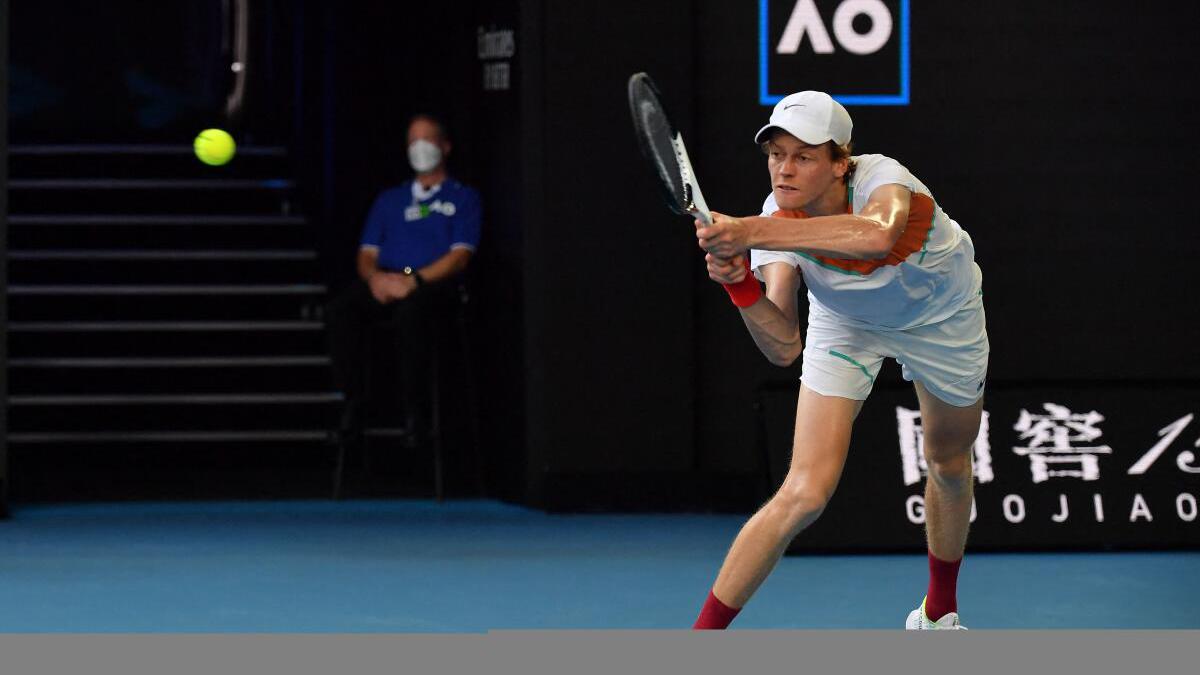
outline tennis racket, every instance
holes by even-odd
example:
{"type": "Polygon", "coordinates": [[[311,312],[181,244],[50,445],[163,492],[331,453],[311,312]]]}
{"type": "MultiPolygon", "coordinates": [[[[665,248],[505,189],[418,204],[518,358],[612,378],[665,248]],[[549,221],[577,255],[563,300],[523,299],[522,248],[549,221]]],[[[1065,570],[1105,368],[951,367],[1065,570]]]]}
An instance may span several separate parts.
{"type": "Polygon", "coordinates": [[[679,215],[689,215],[700,220],[706,225],[712,225],[712,218],[699,187],[681,135],[670,121],[662,102],[660,93],[648,74],[641,72],[631,76],[628,83],[628,97],[637,139],[642,152],[654,167],[660,179],[668,206],[679,215]]]}

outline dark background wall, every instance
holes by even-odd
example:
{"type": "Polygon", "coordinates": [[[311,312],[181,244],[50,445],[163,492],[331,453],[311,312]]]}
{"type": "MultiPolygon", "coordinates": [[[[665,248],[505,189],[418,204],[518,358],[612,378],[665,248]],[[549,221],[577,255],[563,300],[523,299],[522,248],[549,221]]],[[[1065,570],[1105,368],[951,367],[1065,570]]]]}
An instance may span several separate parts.
{"type": "Polygon", "coordinates": [[[626,80],[632,72],[651,68],[673,85],[670,96],[686,125],[692,81],[690,8],[687,2],[653,3],[625,13],[604,2],[546,3],[541,6],[542,66],[539,100],[521,111],[541,123],[533,141],[542,143],[536,170],[543,179],[526,188],[537,193],[526,202],[525,247],[529,497],[540,503],[587,500],[592,493],[609,500],[644,499],[654,494],[651,477],[684,475],[693,470],[693,265],[688,223],[665,215],[651,176],[644,170],[627,121],[626,80]],[[672,49],[662,50],[663,35],[672,35],[672,49]]]}
{"type": "MultiPolygon", "coordinates": [[[[444,115],[456,137],[452,171],[482,189],[486,206],[484,240],[472,272],[479,314],[475,327],[485,457],[495,494],[549,508],[748,508],[768,489],[757,407],[767,386],[790,396],[799,368],[774,369],[757,353],[723,291],[706,279],[688,220],[667,213],[633,142],[623,93],[628,75],[644,69],[657,78],[684,133],[711,206],[733,214],[756,213],[768,188],[763,160],[750,138],[770,112],[758,99],[759,3],[680,0],[657,3],[452,0],[424,6],[380,2],[263,4],[278,19],[276,59],[287,79],[267,128],[286,128],[311,213],[319,213],[326,276],[334,289],[349,279],[361,220],[377,190],[406,177],[403,143],[407,117],[423,110],[444,115]],[[516,30],[512,88],[484,92],[476,43],[480,28],[516,30]]],[[[1173,382],[1194,399],[1200,356],[1194,346],[1200,311],[1190,294],[1197,284],[1195,218],[1185,208],[1189,183],[1197,177],[1196,128],[1186,122],[1198,96],[1189,84],[1198,65],[1191,34],[1196,11],[1191,3],[1155,3],[1124,11],[1093,3],[989,3],[913,2],[911,26],[911,105],[852,108],[857,150],[896,156],[928,185],[944,209],[972,234],[984,274],[992,343],[992,386],[1030,389],[1067,382],[1119,389],[1127,382],[1173,382]]],[[[85,117],[26,116],[10,110],[14,141],[92,139],[100,132],[139,138],[190,138],[202,110],[150,132],[94,98],[85,117]]],[[[15,38],[13,80],[27,78],[47,52],[15,38]]],[[[65,85],[24,90],[17,102],[42,101],[65,85]]],[[[877,387],[901,391],[898,368],[887,365],[877,387]]],[[[68,40],[97,17],[78,15],[60,33],[68,40]]],[[[821,1],[826,22],[838,3],[821,1]]],[[[880,440],[863,430],[855,444],[880,440]]]]}

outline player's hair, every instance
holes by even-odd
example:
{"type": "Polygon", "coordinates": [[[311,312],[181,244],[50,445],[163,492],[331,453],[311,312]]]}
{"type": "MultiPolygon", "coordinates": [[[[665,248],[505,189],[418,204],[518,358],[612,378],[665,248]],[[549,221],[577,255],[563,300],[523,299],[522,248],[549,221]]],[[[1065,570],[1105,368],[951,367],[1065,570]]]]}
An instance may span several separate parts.
{"type": "Polygon", "coordinates": [[[427,121],[437,127],[439,138],[443,141],[450,141],[451,139],[448,128],[444,121],[439,117],[431,113],[425,112],[421,112],[415,114],[410,117],[406,128],[410,128],[412,124],[419,120],[427,121]]]}
{"type": "MultiPolygon", "coordinates": [[[[848,169],[846,173],[843,177],[843,182],[847,183],[857,167],[857,162],[852,157],[852,140],[843,145],[839,145],[831,140],[822,145],[827,148],[832,161],[848,160],[848,169]]],[[[781,130],[775,129],[767,139],[759,145],[764,153],[769,153],[769,145],[774,138],[775,134],[781,132],[781,130]]]]}
{"type": "Polygon", "coordinates": [[[857,162],[852,157],[852,141],[848,141],[845,145],[839,145],[831,140],[825,144],[829,149],[830,154],[832,161],[839,161],[845,158],[848,162],[848,168],[843,177],[843,181],[847,183],[857,167],[857,162]]]}

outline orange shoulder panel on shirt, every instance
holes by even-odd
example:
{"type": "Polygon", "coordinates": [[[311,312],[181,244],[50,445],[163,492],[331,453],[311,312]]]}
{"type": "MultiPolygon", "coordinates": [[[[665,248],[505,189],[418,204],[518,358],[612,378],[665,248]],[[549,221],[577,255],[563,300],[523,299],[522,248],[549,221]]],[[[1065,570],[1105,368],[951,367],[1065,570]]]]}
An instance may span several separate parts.
{"type": "MultiPolygon", "coordinates": [[[[829,257],[813,254],[805,254],[826,267],[834,268],[851,274],[868,275],[881,267],[899,264],[926,245],[932,229],[932,220],[934,213],[934,202],[929,196],[914,192],[911,196],[908,218],[905,229],[887,256],[883,258],[865,260],[829,257]]],[[[800,210],[780,209],[773,213],[771,217],[792,218],[806,218],[807,214],[800,210]]]]}

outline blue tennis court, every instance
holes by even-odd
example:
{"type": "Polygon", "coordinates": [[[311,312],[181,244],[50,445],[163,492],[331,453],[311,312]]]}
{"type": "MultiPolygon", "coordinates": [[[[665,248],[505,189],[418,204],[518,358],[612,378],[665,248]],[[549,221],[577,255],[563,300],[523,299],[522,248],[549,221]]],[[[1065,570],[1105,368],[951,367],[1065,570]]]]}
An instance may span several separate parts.
{"type": "MultiPolygon", "coordinates": [[[[739,515],[554,515],[493,501],[363,501],[128,503],[22,506],[0,528],[0,632],[474,632],[495,629],[677,629],[690,627],[729,543],[744,519],[739,515]]],[[[1048,628],[1200,628],[1200,553],[1194,552],[968,554],[958,589],[965,624],[974,629],[1048,628]]],[[[734,624],[734,629],[841,628],[898,628],[923,594],[927,575],[925,555],[787,556],[734,624]]]]}

